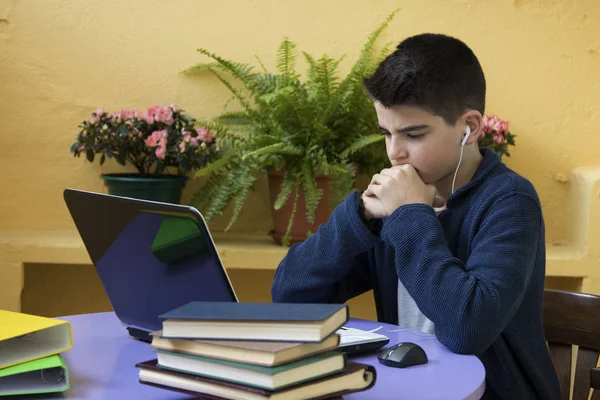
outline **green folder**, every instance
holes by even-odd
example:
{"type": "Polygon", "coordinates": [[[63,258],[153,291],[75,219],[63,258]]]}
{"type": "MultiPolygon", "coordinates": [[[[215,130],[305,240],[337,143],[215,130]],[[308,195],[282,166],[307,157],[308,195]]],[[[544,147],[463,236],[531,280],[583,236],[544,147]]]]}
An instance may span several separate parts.
{"type": "Polygon", "coordinates": [[[203,236],[195,221],[183,217],[165,216],[162,221],[160,227],[152,244],[152,251],[155,257],[159,260],[166,263],[174,262],[182,259],[188,256],[199,254],[206,250],[206,244],[203,236]]]}
{"type": "Polygon", "coordinates": [[[19,395],[59,392],[64,392],[70,388],[68,368],[60,355],[53,355],[46,357],[0,369],[0,396],[19,395]]]}

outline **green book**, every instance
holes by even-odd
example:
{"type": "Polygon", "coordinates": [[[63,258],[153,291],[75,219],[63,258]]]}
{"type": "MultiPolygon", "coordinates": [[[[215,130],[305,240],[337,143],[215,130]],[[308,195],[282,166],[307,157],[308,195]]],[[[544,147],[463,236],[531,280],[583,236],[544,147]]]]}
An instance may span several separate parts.
{"type": "Polygon", "coordinates": [[[219,359],[174,352],[161,350],[157,350],[158,364],[160,368],[222,380],[269,390],[276,390],[330,375],[345,369],[347,365],[347,360],[344,353],[337,351],[331,351],[273,367],[267,367],[219,359]]]}
{"type": "Polygon", "coordinates": [[[41,393],[64,392],[70,388],[68,368],[60,355],[53,355],[46,357],[0,369],[0,396],[37,394],[41,393]]]}

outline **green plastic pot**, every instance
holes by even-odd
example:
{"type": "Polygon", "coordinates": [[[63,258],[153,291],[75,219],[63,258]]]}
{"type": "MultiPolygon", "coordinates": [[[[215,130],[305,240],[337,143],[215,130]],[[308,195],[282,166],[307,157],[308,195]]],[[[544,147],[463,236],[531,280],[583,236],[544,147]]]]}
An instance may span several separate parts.
{"type": "Polygon", "coordinates": [[[104,181],[108,189],[108,193],[113,195],[176,204],[180,204],[182,191],[188,179],[186,176],[170,175],[144,176],[138,174],[118,173],[113,174],[102,174],[101,177],[104,181]]]}

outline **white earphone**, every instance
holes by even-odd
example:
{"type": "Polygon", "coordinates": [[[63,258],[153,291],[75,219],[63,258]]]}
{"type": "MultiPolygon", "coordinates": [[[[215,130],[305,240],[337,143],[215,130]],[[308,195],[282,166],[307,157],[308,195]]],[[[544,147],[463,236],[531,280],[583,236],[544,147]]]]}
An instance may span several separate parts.
{"type": "Polygon", "coordinates": [[[470,135],[471,131],[470,126],[468,125],[466,125],[466,133],[464,138],[461,143],[461,146],[464,146],[466,143],[470,135]]]}
{"type": "Polygon", "coordinates": [[[455,171],[453,180],[452,184],[451,193],[452,195],[455,191],[455,184],[458,171],[462,161],[464,146],[470,136],[471,130],[470,126],[467,123],[466,128],[466,133],[464,138],[461,143],[461,149],[459,161],[455,171]]]}

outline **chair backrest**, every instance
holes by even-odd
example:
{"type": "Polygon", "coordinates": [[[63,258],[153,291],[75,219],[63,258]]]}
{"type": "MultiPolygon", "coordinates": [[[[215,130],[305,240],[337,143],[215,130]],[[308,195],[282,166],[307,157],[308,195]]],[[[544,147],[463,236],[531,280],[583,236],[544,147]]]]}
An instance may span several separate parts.
{"type": "MultiPolygon", "coordinates": [[[[544,295],[544,323],[545,333],[553,363],[559,378],[563,399],[568,400],[570,393],[573,345],[579,346],[575,369],[575,378],[573,384],[573,400],[585,400],[589,398],[590,389],[600,389],[600,371],[595,369],[598,361],[600,346],[600,297],[594,295],[546,289],[544,295]]],[[[592,400],[600,400],[600,390],[594,390],[592,400]]]]}

